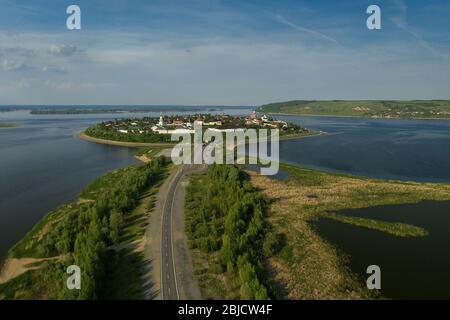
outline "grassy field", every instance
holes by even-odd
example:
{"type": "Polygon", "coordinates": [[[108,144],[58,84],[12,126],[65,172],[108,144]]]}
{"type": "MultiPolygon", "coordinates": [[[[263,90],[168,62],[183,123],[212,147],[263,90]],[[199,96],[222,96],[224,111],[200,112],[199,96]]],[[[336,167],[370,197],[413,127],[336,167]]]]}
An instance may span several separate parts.
{"type": "Polygon", "coordinates": [[[387,101],[375,100],[343,101],[339,100],[331,101],[310,101],[296,100],[290,101],[263,105],[258,108],[259,112],[304,115],[352,116],[357,117],[387,118],[418,119],[422,118],[439,119],[450,119],[450,100],[428,100],[424,101],[420,100],[406,101],[387,101]]]}
{"type": "Polygon", "coordinates": [[[365,289],[365,280],[351,273],[347,266],[347,258],[332,245],[320,237],[308,223],[325,215],[351,224],[370,228],[396,236],[426,236],[426,230],[412,225],[351,217],[344,218],[335,214],[344,209],[352,209],[391,204],[416,203],[423,200],[450,200],[450,184],[421,183],[390,181],[330,173],[283,164],[280,168],[290,173],[290,179],[279,181],[250,172],[252,184],[264,192],[272,200],[268,221],[272,224],[274,231],[284,237],[284,246],[278,254],[268,260],[267,268],[273,282],[277,285],[279,298],[300,299],[350,299],[373,298],[374,296],[365,289]]]}

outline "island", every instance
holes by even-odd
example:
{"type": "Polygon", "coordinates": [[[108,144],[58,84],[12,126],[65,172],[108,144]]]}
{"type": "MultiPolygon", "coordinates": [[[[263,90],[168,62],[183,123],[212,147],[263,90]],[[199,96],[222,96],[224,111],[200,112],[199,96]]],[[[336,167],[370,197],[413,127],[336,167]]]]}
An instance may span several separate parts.
{"type": "Polygon", "coordinates": [[[315,135],[323,133],[304,128],[296,124],[275,119],[266,115],[259,115],[255,111],[247,116],[233,116],[225,114],[219,115],[205,114],[164,116],[161,114],[159,118],[153,117],[146,117],[138,119],[123,119],[108,121],[93,125],[85,130],[79,137],[95,142],[104,143],[122,144],[125,146],[139,146],[163,144],[169,145],[176,143],[171,140],[171,134],[177,133],[182,134],[186,133],[190,134],[194,134],[194,122],[198,123],[202,125],[203,130],[211,129],[222,133],[243,131],[249,129],[278,129],[280,133],[280,138],[284,139],[315,135]]]}
{"type": "Polygon", "coordinates": [[[257,108],[257,111],[272,114],[306,115],[329,116],[362,117],[380,119],[450,119],[450,100],[412,100],[408,101],[386,100],[334,100],[328,101],[310,100],[295,100],[283,102],[273,103],[263,105],[257,108]]]}
{"type": "Polygon", "coordinates": [[[0,128],[17,128],[19,125],[15,123],[10,123],[0,122],[0,128]]]}

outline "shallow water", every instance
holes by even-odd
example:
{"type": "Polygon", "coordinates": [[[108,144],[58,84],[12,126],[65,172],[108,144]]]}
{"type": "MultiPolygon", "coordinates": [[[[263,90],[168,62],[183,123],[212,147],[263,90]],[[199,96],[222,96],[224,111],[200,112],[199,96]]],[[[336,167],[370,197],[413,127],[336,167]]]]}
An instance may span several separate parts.
{"type": "Polygon", "coordinates": [[[349,264],[350,268],[361,277],[361,281],[365,285],[366,269],[369,265],[378,265],[381,269],[381,291],[382,295],[389,298],[406,299],[450,299],[450,202],[434,202],[426,201],[416,204],[381,206],[364,209],[346,210],[339,212],[341,214],[383,220],[391,222],[400,222],[407,223],[422,227],[428,231],[429,235],[424,237],[404,238],[394,236],[378,231],[355,226],[330,219],[323,218],[312,224],[321,236],[337,246],[345,253],[350,255],[349,264]]]}

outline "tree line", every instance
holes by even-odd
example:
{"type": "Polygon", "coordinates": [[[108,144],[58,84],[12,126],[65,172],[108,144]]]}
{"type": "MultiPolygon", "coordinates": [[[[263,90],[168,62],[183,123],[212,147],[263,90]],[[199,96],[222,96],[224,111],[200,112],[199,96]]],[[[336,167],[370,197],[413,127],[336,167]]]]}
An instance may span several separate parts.
{"type": "Polygon", "coordinates": [[[154,143],[171,143],[171,136],[167,134],[161,134],[148,131],[141,133],[135,133],[131,132],[125,133],[120,132],[113,128],[108,128],[101,124],[97,124],[90,127],[85,130],[85,134],[91,137],[96,138],[107,140],[129,142],[154,143]]]}
{"type": "Polygon", "coordinates": [[[240,285],[240,298],[245,299],[252,299],[263,300],[271,297],[264,276],[264,264],[266,257],[272,256],[278,250],[279,244],[278,238],[271,230],[270,226],[265,220],[268,209],[268,201],[266,197],[252,186],[246,173],[235,166],[225,165],[212,165],[206,176],[192,181],[188,189],[187,198],[187,209],[186,228],[192,247],[207,253],[218,252],[218,261],[222,271],[235,274],[239,277],[240,285]]]}

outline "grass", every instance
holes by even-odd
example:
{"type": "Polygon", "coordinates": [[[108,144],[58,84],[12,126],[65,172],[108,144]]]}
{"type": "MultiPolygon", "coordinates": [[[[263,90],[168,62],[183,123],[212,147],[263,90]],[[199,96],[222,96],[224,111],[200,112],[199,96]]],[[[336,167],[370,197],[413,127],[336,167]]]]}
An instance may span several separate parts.
{"type": "MultiPolygon", "coordinates": [[[[320,237],[309,223],[323,216],[332,216],[341,210],[364,208],[381,205],[415,203],[425,200],[450,200],[450,184],[404,182],[383,180],[332,173],[280,163],[280,168],[289,173],[289,178],[279,181],[250,172],[252,183],[266,194],[272,200],[268,219],[276,233],[285,236],[284,246],[278,254],[269,260],[267,268],[271,271],[273,281],[279,283],[283,290],[280,290],[279,298],[300,299],[358,299],[377,298],[365,288],[365,279],[360,279],[349,270],[346,256],[331,244],[320,237]]],[[[401,236],[421,236],[427,232],[421,228],[401,223],[391,223],[382,221],[349,217],[346,222],[401,236]]]]}
{"type": "Polygon", "coordinates": [[[421,100],[406,101],[358,100],[346,101],[342,100],[326,101],[315,101],[295,100],[284,102],[267,104],[258,108],[259,112],[310,115],[346,116],[367,117],[381,117],[404,118],[423,118],[450,119],[450,100],[429,100],[425,101],[421,100]]]}
{"type": "Polygon", "coordinates": [[[345,223],[380,231],[396,236],[403,237],[422,237],[428,235],[428,233],[425,229],[409,224],[388,222],[379,220],[369,219],[358,217],[347,216],[339,214],[331,213],[327,213],[322,215],[323,217],[339,221],[345,223]]]}
{"type": "Polygon", "coordinates": [[[425,183],[385,180],[363,177],[354,176],[347,174],[332,173],[281,163],[280,168],[291,174],[286,183],[290,186],[297,186],[302,188],[302,194],[306,199],[302,207],[308,209],[309,205],[314,204],[314,211],[329,212],[335,212],[341,209],[370,207],[378,205],[396,204],[415,203],[424,200],[450,200],[450,184],[442,183],[425,183]]]}

